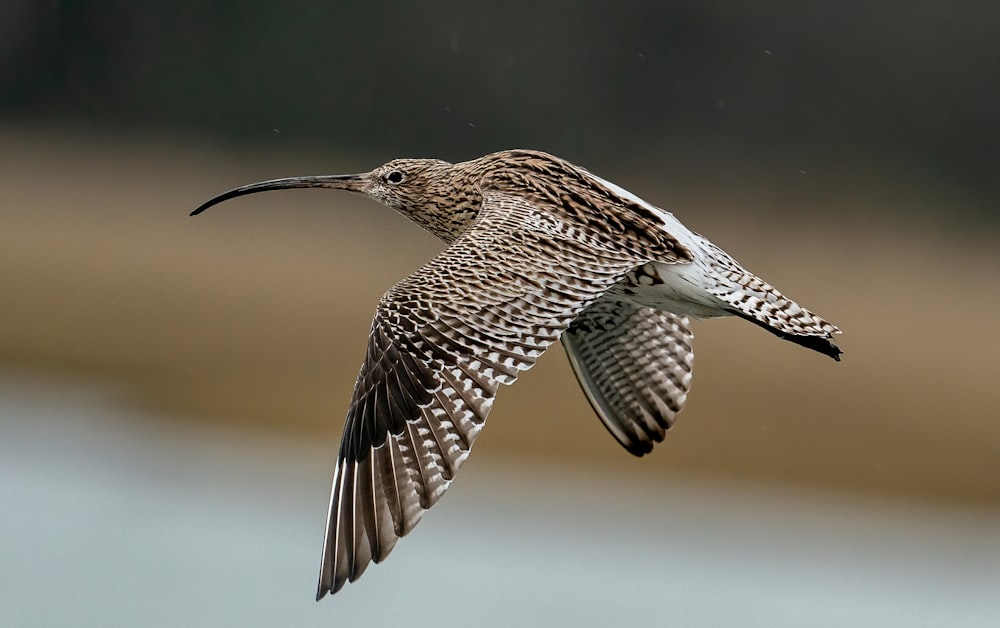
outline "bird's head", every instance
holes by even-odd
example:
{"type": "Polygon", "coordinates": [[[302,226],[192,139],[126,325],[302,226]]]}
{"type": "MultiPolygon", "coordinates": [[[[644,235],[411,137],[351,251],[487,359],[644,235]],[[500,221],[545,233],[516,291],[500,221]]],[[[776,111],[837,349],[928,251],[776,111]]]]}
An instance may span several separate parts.
{"type": "Polygon", "coordinates": [[[455,180],[456,170],[451,163],[430,159],[395,159],[366,173],[347,175],[325,175],[294,177],[270,180],[239,187],[208,200],[190,214],[196,215],[215,205],[232,198],[264,191],[300,188],[321,188],[345,190],[362,194],[405,215],[433,233],[447,240],[453,239],[477,213],[481,200],[475,186],[463,185],[455,180]]]}
{"type": "Polygon", "coordinates": [[[451,163],[430,159],[395,159],[362,176],[365,180],[360,191],[367,196],[407,216],[412,216],[420,212],[446,186],[450,184],[451,163]]]}

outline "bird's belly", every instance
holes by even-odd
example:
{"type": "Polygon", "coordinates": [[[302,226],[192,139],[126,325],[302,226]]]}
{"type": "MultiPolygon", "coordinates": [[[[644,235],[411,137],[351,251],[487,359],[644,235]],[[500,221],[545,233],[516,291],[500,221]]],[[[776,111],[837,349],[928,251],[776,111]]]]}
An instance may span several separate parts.
{"type": "Polygon", "coordinates": [[[721,302],[706,290],[709,279],[696,264],[665,264],[650,262],[632,271],[610,289],[608,293],[643,306],[696,318],[708,318],[728,315],[721,302]]]}

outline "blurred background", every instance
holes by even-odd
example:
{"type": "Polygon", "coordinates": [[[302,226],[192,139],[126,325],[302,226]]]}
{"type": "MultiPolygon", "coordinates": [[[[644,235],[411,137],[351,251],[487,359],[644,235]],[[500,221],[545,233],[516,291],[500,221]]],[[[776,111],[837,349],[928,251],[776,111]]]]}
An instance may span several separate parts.
{"type": "Polygon", "coordinates": [[[759,625],[1000,626],[1000,418],[993,395],[998,377],[1000,145],[1000,4],[983,2],[514,2],[144,2],[0,2],[0,178],[0,626],[309,625],[759,625]],[[441,245],[392,212],[363,199],[313,190],[239,198],[194,220],[186,214],[207,198],[240,184],[284,176],[365,171],[393,157],[418,156],[460,161],[514,146],[546,150],[578,163],[672,212],[786,293],[844,329],[840,365],[737,321],[696,322],[695,384],[685,411],[665,442],[644,459],[633,459],[607,435],[580,392],[559,347],[501,396],[460,480],[387,562],[321,605],[311,601],[335,453],[375,302],[388,287],[437,253],[441,245]]]}

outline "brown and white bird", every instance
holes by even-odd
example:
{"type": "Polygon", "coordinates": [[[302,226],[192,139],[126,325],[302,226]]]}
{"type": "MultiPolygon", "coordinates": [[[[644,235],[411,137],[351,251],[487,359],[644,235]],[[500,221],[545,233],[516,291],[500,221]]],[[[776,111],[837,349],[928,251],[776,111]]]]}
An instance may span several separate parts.
{"type": "Polygon", "coordinates": [[[482,428],[501,384],[511,384],[552,344],[561,338],[573,369],[589,401],[608,430],[631,453],[642,456],[661,440],[682,408],[691,384],[693,353],[689,319],[737,315],[782,338],[838,359],[842,351],[830,339],[839,329],[779,293],[708,240],[683,226],[673,215],[565,160],[538,151],[510,150],[455,164],[431,159],[397,159],[364,174],[281,178],[233,189],[201,205],[192,215],[228,199],[262,191],[295,188],[329,188],[361,193],[401,213],[448,244],[438,256],[387,291],[377,306],[363,363],[349,407],[334,477],[317,599],[359,578],[371,561],[380,562],[448,488],[482,428]]]}

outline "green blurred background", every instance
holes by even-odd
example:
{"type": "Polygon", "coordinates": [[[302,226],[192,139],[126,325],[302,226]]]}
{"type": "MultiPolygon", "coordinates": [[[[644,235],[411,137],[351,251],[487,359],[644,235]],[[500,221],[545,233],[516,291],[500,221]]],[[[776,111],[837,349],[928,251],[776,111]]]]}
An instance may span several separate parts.
{"type": "MultiPolygon", "coordinates": [[[[383,291],[439,251],[440,244],[385,208],[348,195],[292,191],[240,199],[193,220],[186,214],[204,200],[236,185],[280,176],[365,171],[394,156],[426,156],[458,161],[510,147],[538,148],[563,156],[671,211],[792,297],[843,328],[844,362],[837,364],[736,321],[697,322],[695,384],[686,409],[666,442],[641,461],[628,456],[599,426],[557,348],[499,399],[475,455],[504,467],[555,466],[646,481],[706,482],[921,504],[935,512],[994,512],[1000,505],[1000,420],[993,395],[1000,370],[997,360],[1000,112],[1000,5],[994,2],[519,2],[480,4],[461,2],[46,2],[7,0],[0,5],[0,277],[0,370],[15,382],[44,381],[50,399],[81,387],[109,392],[135,422],[200,442],[199,430],[260,435],[294,460],[310,450],[321,472],[309,497],[318,547],[325,487],[374,305],[383,291]]],[[[0,411],[10,434],[36,418],[10,407],[0,411]]],[[[33,464],[45,465],[61,453],[41,447],[33,464]]]]}

